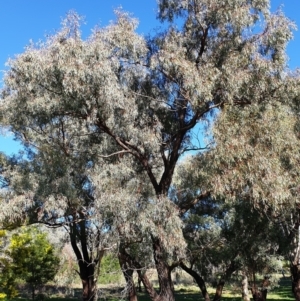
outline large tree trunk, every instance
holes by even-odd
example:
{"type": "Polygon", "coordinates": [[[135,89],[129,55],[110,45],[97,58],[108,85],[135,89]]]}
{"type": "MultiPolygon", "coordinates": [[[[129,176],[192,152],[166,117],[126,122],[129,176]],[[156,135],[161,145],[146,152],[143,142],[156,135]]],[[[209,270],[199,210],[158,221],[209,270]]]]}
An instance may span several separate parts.
{"type": "Polygon", "coordinates": [[[173,282],[171,276],[171,271],[169,267],[167,266],[165,262],[161,261],[162,262],[157,262],[157,266],[158,280],[160,289],[158,298],[154,301],[175,301],[174,290],[173,282]]]}
{"type": "Polygon", "coordinates": [[[175,301],[174,291],[174,287],[173,282],[171,276],[171,272],[172,270],[170,266],[168,266],[164,257],[164,251],[162,247],[159,239],[153,238],[152,237],[154,254],[154,259],[158,276],[159,288],[160,288],[159,295],[157,296],[155,301],[175,301]]]}
{"type": "Polygon", "coordinates": [[[96,301],[97,299],[97,287],[96,283],[94,279],[94,267],[92,266],[87,266],[85,269],[85,271],[80,272],[80,275],[82,283],[83,291],[83,301],[96,301]]]}
{"type": "Polygon", "coordinates": [[[292,278],[292,291],[294,295],[296,301],[300,301],[300,264],[297,262],[292,262],[290,267],[292,278]]]}

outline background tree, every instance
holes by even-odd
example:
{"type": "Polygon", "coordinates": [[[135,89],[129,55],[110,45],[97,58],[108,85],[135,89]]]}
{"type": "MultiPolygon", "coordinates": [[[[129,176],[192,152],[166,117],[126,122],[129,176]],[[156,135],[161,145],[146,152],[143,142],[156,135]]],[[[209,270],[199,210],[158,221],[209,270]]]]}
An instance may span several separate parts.
{"type": "MultiPolygon", "coordinates": [[[[279,100],[269,104],[261,103],[255,106],[241,107],[229,106],[222,116],[216,123],[214,129],[214,135],[216,146],[207,156],[211,156],[211,163],[209,171],[211,176],[206,183],[216,195],[222,195],[229,200],[239,200],[252,203],[254,207],[258,209],[269,218],[270,224],[277,223],[281,228],[278,233],[283,233],[288,242],[291,262],[291,271],[293,275],[293,292],[298,301],[299,295],[298,251],[298,241],[296,237],[298,229],[299,175],[298,164],[299,160],[298,117],[293,111],[292,105],[298,94],[297,85],[298,78],[295,74],[292,78],[285,78],[287,82],[279,86],[274,93],[279,100]],[[213,187],[210,183],[214,183],[213,187]]],[[[200,170],[208,159],[199,158],[200,170]]]]}
{"type": "Polygon", "coordinates": [[[7,243],[7,235],[5,230],[0,230],[0,286],[1,292],[5,292],[4,293],[8,299],[15,297],[18,293],[16,289],[16,280],[12,272],[11,267],[11,258],[8,257],[5,251],[6,251],[7,243]]]}
{"type": "MultiPolygon", "coordinates": [[[[188,245],[187,257],[180,264],[181,268],[191,275],[198,285],[205,299],[210,300],[205,284],[213,284],[217,289],[213,300],[220,300],[225,282],[235,273],[234,279],[238,279],[237,275],[241,274],[251,279],[253,293],[260,294],[256,279],[257,273],[269,276],[269,285],[277,284],[273,274],[281,270],[280,260],[286,255],[288,240],[279,222],[272,220],[264,213],[255,208],[250,200],[233,200],[229,202],[220,197],[214,198],[210,196],[196,204],[188,213],[182,216],[185,225],[183,232],[188,245]]],[[[195,174],[195,158],[189,157],[178,165],[174,183],[173,196],[174,202],[181,202],[195,199],[199,189],[199,179],[195,174]]],[[[263,288],[265,294],[268,288],[263,288]]]]}
{"type": "Polygon", "coordinates": [[[37,288],[51,280],[53,280],[59,266],[59,260],[52,245],[48,241],[45,233],[40,232],[37,228],[32,227],[25,229],[21,229],[11,237],[9,247],[6,254],[11,258],[11,262],[9,268],[15,278],[24,280],[30,287],[33,300],[35,297],[35,292],[37,288]]]}

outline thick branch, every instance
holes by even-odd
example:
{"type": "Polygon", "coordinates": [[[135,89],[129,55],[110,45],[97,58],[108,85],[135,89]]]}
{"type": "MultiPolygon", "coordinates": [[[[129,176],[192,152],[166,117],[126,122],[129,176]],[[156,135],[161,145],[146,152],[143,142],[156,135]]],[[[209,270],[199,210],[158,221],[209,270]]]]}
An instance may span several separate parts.
{"type": "Polygon", "coordinates": [[[204,301],[209,301],[210,299],[205,283],[202,277],[195,271],[193,269],[189,268],[182,262],[180,265],[181,268],[185,271],[191,276],[193,277],[200,289],[203,297],[206,300],[204,301]]]}
{"type": "Polygon", "coordinates": [[[188,202],[185,202],[181,204],[178,204],[178,206],[180,209],[180,214],[181,216],[185,214],[187,211],[191,209],[197,204],[203,200],[204,200],[210,196],[210,191],[204,191],[203,193],[196,198],[188,202]]]}
{"type": "Polygon", "coordinates": [[[203,32],[203,34],[201,38],[201,44],[199,52],[196,60],[196,64],[197,68],[199,67],[200,59],[202,56],[204,52],[206,44],[207,37],[208,35],[209,27],[207,27],[203,32]]]}
{"type": "Polygon", "coordinates": [[[80,267],[83,263],[82,259],[82,255],[77,245],[76,240],[76,233],[77,231],[76,226],[78,226],[74,223],[73,222],[70,226],[70,235],[71,245],[75,254],[80,267]]]}
{"type": "Polygon", "coordinates": [[[116,141],[119,146],[125,151],[131,154],[138,159],[138,160],[142,165],[146,171],[153,186],[156,192],[159,188],[159,186],[153,173],[150,165],[149,164],[149,160],[142,153],[139,149],[139,148],[133,145],[127,141],[121,138],[116,135],[104,124],[99,120],[96,124],[98,127],[116,141]]]}

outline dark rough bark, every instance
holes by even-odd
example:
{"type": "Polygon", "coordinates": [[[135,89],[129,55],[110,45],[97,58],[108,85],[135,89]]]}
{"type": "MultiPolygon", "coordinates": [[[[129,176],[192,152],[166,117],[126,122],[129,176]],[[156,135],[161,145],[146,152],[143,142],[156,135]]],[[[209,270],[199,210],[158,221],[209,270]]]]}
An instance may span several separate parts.
{"type": "Polygon", "coordinates": [[[119,248],[119,257],[123,263],[125,260],[132,269],[137,271],[139,278],[142,282],[150,298],[154,301],[175,301],[174,294],[174,288],[171,276],[172,267],[168,266],[163,259],[162,253],[159,241],[154,240],[153,245],[154,250],[156,251],[154,255],[156,267],[158,275],[159,289],[160,287],[159,293],[157,293],[152,284],[145,273],[142,272],[142,265],[138,262],[126,252],[125,248],[119,248]]]}
{"type": "Polygon", "coordinates": [[[155,300],[156,301],[175,301],[174,292],[174,287],[171,275],[172,267],[168,266],[165,260],[164,255],[163,249],[161,245],[160,240],[152,238],[153,244],[154,255],[154,259],[158,276],[159,287],[160,289],[159,294],[155,300]]]}
{"type": "Polygon", "coordinates": [[[291,269],[290,267],[292,278],[292,291],[294,295],[296,301],[300,301],[300,265],[296,263],[291,263],[291,269]]]}
{"type": "Polygon", "coordinates": [[[189,268],[183,263],[181,263],[180,266],[183,270],[187,272],[189,275],[193,277],[193,278],[196,282],[200,290],[205,301],[210,301],[210,298],[206,287],[205,282],[201,276],[195,271],[191,268],[189,268]]]}
{"type": "Polygon", "coordinates": [[[99,268],[101,260],[104,254],[104,250],[99,250],[96,245],[96,256],[93,258],[91,254],[89,254],[87,240],[86,229],[86,225],[84,220],[83,220],[77,224],[73,223],[70,227],[70,238],[72,247],[77,259],[79,270],[78,274],[79,274],[82,284],[83,292],[82,297],[83,301],[97,301],[97,282],[99,274],[99,268]],[[78,239],[81,245],[81,251],[77,245],[77,241],[78,239]]]}
{"type": "Polygon", "coordinates": [[[83,288],[83,301],[92,301],[97,300],[97,288],[96,284],[94,280],[94,273],[93,269],[90,269],[88,268],[84,271],[84,275],[81,275],[82,286],[83,288]]]}

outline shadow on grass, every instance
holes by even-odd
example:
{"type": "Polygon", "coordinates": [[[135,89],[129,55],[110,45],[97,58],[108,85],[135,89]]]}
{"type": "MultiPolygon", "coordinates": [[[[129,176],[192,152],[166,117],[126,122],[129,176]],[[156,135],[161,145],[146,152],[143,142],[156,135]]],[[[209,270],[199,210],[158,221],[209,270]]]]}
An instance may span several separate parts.
{"type": "Polygon", "coordinates": [[[275,300],[286,301],[295,300],[295,299],[292,292],[292,288],[291,279],[286,277],[285,278],[281,278],[279,282],[279,286],[273,289],[270,293],[267,299],[271,300],[275,300]]]}
{"type": "MultiPolygon", "coordinates": [[[[73,289],[71,294],[66,294],[66,288],[56,288],[49,286],[47,289],[47,294],[44,295],[44,298],[35,301],[44,301],[48,300],[55,301],[68,301],[81,300],[82,290],[78,288],[73,289]]],[[[295,300],[292,293],[291,288],[291,280],[288,278],[282,278],[279,283],[279,287],[274,288],[268,293],[267,300],[276,301],[288,301],[295,300]]],[[[126,296],[120,287],[113,287],[112,286],[108,287],[100,288],[99,293],[99,300],[108,301],[114,301],[127,300],[126,296]]],[[[175,293],[175,301],[192,301],[197,300],[201,301],[203,298],[199,291],[195,291],[189,290],[189,287],[179,289],[175,293]]],[[[224,301],[240,301],[243,299],[239,296],[225,296],[223,295],[221,299],[224,301]]],[[[138,293],[138,301],[151,301],[151,300],[145,291],[141,293],[138,293]]],[[[31,300],[29,295],[24,294],[20,293],[20,298],[13,299],[13,301],[24,301],[31,300]]],[[[210,299],[213,300],[213,294],[210,299]]]]}

